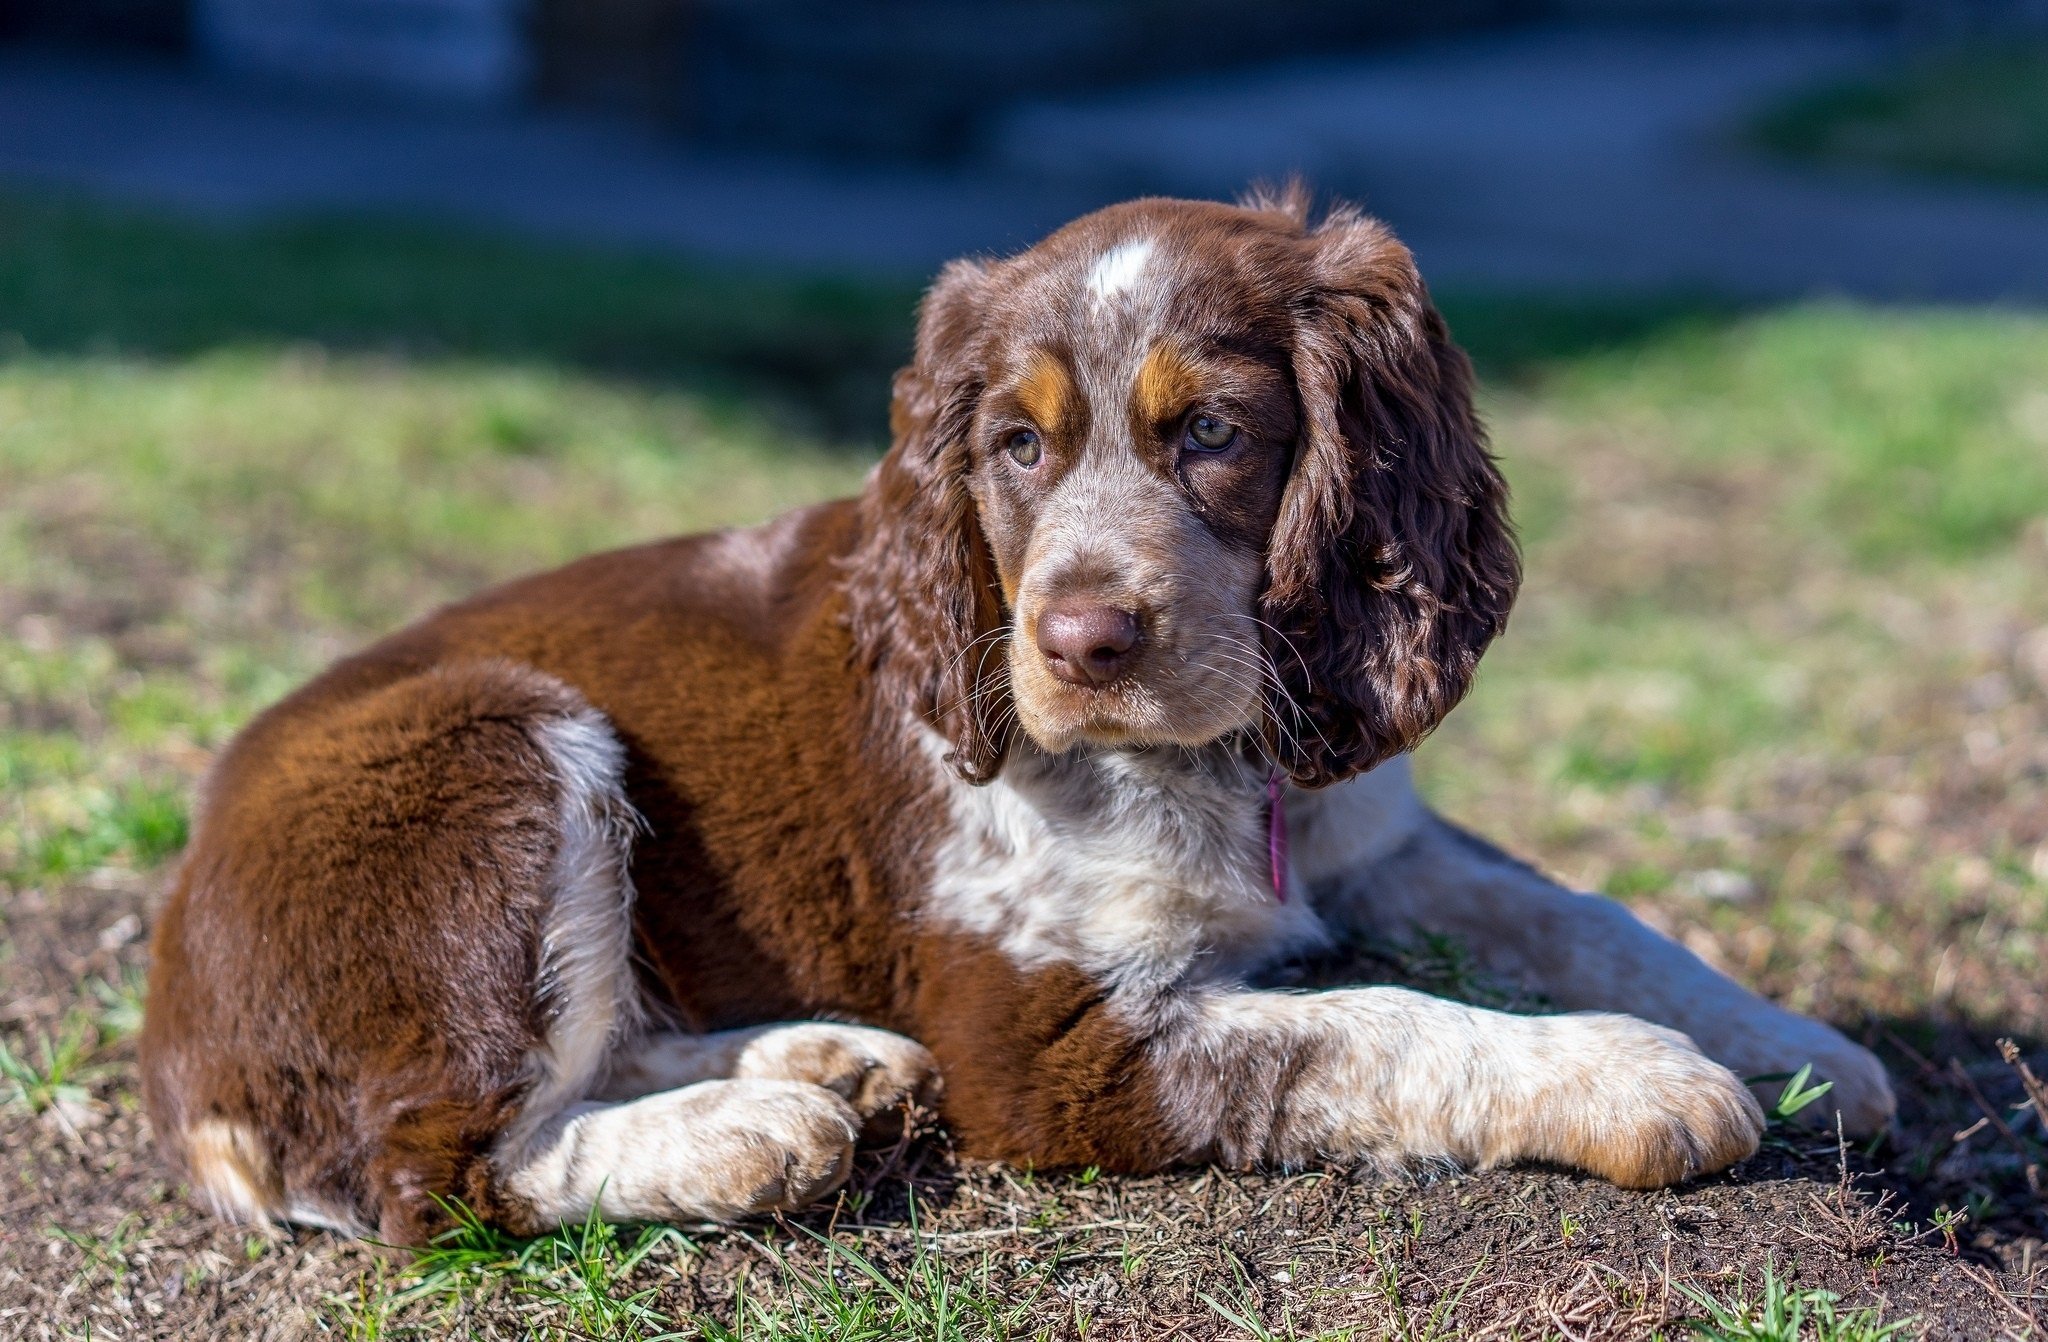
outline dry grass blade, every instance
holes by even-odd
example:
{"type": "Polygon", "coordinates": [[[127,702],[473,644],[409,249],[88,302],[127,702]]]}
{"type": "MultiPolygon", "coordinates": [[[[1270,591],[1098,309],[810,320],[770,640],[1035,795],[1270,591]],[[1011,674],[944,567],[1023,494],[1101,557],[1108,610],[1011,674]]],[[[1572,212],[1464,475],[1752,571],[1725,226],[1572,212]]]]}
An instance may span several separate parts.
{"type": "Polygon", "coordinates": [[[2027,1095],[2037,1126],[2048,1132],[2048,1087],[2038,1078],[2024,1058],[2014,1041],[2008,1038],[2002,1038],[1996,1041],[2001,1057],[2016,1070],[2027,1095]]]}
{"type": "Polygon", "coordinates": [[[1959,1060],[1951,1058],[1949,1074],[1957,1081],[1980,1111],[1984,1119],[2023,1160],[2031,1160],[2037,1153],[2034,1147],[2017,1133],[1987,1097],[1959,1060]]]}

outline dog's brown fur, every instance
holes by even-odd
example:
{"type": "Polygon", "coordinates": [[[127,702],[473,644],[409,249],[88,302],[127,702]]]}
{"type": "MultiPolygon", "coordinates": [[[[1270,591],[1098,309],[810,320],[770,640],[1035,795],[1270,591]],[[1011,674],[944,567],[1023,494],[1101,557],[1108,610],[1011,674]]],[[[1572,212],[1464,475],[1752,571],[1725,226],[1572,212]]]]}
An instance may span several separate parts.
{"type": "MultiPolygon", "coordinates": [[[[984,783],[1020,745],[1006,658],[978,654],[1014,619],[1040,487],[1074,462],[1100,400],[1077,381],[1086,330],[1060,322],[1047,294],[1082,259],[1139,230],[1197,264],[1173,303],[1173,342],[1145,365],[1128,440],[1157,479],[1184,493],[1216,553],[1261,576],[1253,610],[1278,673],[1247,739],[1305,787],[1344,779],[1414,745],[1464,693],[1478,655],[1501,627],[1518,578],[1501,485],[1472,416],[1468,373],[1403,250],[1375,225],[1345,213],[1311,231],[1297,199],[1247,208],[1145,201],[1090,217],[1011,263],[949,267],[924,305],[915,363],[896,382],[893,447],[860,498],[807,508],[756,531],[680,539],[590,558],[454,606],[340,664],[261,716],[218,761],[173,896],[158,926],[143,1054],[146,1096],[160,1139],[203,1196],[226,1211],[326,1219],[406,1243],[429,1233],[447,1196],[519,1230],[544,1219],[507,1184],[497,1144],[535,1088],[532,1061],[558,1016],[543,945],[567,785],[544,749],[547,725],[599,716],[625,747],[624,792],[640,825],[631,853],[633,942],[644,997],[685,1032],[829,1015],[908,1034],[929,1047],[945,1080],[944,1114],[971,1153],[1130,1171],[1257,1146],[1253,1138],[1180,1139],[1169,1132],[1152,1043],[1099,975],[1072,964],[1022,963],[995,941],[919,913],[958,782],[932,764],[915,724],[936,726],[958,778],[984,783]],[[1172,445],[1196,395],[1220,396],[1249,438],[1238,455],[1177,462],[1172,445]],[[989,446],[1010,403],[1047,437],[1043,474],[1016,475],[989,446]]],[[[1570,1152],[1624,1181],[1656,1181],[1741,1155],[1739,1137],[1724,1149],[1570,1152]]]]}

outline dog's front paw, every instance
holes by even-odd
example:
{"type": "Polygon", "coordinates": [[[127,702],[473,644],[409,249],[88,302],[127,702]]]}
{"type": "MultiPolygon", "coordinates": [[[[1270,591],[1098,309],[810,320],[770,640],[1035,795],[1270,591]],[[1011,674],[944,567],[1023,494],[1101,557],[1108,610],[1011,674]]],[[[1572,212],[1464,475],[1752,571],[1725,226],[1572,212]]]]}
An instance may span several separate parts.
{"type": "Polygon", "coordinates": [[[784,1078],[820,1086],[842,1097],[872,1130],[880,1119],[884,1128],[907,1099],[928,1105],[935,1102],[940,1088],[939,1070],[933,1056],[918,1042],[884,1030],[825,1022],[809,1022],[770,1030],[748,1044],[737,1061],[735,1076],[784,1078]]]}
{"type": "Polygon", "coordinates": [[[1703,1055],[1684,1035],[1627,1016],[1575,1015],[1548,1019],[1554,1031],[1552,1043],[1562,1054],[1535,1116],[1535,1155],[1580,1167],[1624,1188],[1657,1188],[1719,1171],[1755,1154],[1765,1125],[1763,1109],[1742,1081],[1726,1068],[1703,1055]]]}

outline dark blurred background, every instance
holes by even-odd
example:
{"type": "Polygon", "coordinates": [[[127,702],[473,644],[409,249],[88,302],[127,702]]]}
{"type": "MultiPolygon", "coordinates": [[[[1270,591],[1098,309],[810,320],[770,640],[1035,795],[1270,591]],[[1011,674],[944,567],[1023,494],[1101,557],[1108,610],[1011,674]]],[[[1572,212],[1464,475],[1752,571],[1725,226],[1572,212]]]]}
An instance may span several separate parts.
{"type": "Polygon", "coordinates": [[[2028,0],[1438,0],[1426,6],[1394,0],[979,0],[418,0],[10,0],[0,8],[0,31],[12,38],[171,54],[232,74],[287,83],[505,106],[528,103],[624,112],[709,143],[879,157],[946,159],[974,151],[1009,103],[1179,76],[1216,74],[1276,60],[1373,51],[1417,39],[1559,23],[1651,24],[1668,27],[1831,27],[1924,38],[2023,23],[2041,11],[2028,0]]]}
{"type": "MultiPolygon", "coordinates": [[[[628,241],[738,258],[923,272],[951,253],[1018,246],[1080,209],[1136,191],[1227,194],[1255,178],[1302,172],[1324,189],[1362,198],[1410,237],[1434,275],[1495,285],[1700,288],[1776,297],[1819,290],[1882,297],[1986,299],[2048,292],[2041,203],[1868,181],[1854,171],[1790,174],[1758,147],[1755,111],[1790,90],[1828,86],[1930,50],[1999,43],[2048,29],[2048,0],[1270,0],[864,0],[0,0],[0,174],[211,211],[365,208],[442,212],[580,239],[628,241]]],[[[1797,126],[1765,148],[1796,149],[1797,126]]]]}

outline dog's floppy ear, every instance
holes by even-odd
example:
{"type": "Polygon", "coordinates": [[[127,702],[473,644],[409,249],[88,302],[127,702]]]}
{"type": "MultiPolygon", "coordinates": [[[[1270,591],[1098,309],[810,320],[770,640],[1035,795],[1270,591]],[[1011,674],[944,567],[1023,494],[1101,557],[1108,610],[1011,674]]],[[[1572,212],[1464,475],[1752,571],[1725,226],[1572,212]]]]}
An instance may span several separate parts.
{"type": "Polygon", "coordinates": [[[989,272],[975,262],[957,261],[946,266],[921,304],[914,360],[895,379],[891,411],[892,447],[872,476],[861,502],[864,536],[849,565],[848,612],[860,663],[898,703],[931,723],[949,742],[948,762],[967,781],[984,784],[997,776],[1007,744],[1007,660],[997,635],[1004,616],[995,569],[968,487],[972,427],[986,376],[980,329],[989,272]]]}
{"type": "Polygon", "coordinates": [[[1261,615],[1275,631],[1271,649],[1290,703],[1272,704],[1272,746],[1295,782],[1312,787],[1340,781],[1415,746],[1466,693],[1480,654],[1503,628],[1519,581],[1519,558],[1506,512],[1506,492],[1472,406],[1470,364],[1450,339],[1407,250],[1376,222],[1341,208],[1305,236],[1314,278],[1298,313],[1293,359],[1304,428],[1270,546],[1261,615]]]}

